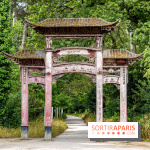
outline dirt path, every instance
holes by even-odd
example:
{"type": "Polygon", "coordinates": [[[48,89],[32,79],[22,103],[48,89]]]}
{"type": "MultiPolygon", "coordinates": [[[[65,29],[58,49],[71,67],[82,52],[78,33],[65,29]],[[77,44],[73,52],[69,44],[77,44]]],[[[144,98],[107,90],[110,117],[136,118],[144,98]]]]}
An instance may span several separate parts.
{"type": "Polygon", "coordinates": [[[42,138],[34,138],[27,140],[20,140],[19,138],[7,139],[0,139],[0,149],[5,150],[127,150],[125,149],[132,150],[150,150],[150,142],[93,142],[88,139],[88,133],[87,131],[88,127],[84,124],[83,120],[77,117],[69,116],[68,117],[66,121],[66,122],[68,125],[68,129],[62,134],[55,138],[53,138],[53,141],[44,141],[44,139],[42,138]]]}

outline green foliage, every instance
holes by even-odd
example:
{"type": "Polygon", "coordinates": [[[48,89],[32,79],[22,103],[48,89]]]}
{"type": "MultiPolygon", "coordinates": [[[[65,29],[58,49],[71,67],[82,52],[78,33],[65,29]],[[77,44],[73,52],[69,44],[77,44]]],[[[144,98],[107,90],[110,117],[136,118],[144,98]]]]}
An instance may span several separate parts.
{"type": "Polygon", "coordinates": [[[44,114],[45,98],[45,93],[41,86],[40,86],[36,84],[33,84],[29,85],[29,119],[31,120],[37,117],[41,114],[44,114]]]}
{"type": "Polygon", "coordinates": [[[91,79],[84,75],[85,74],[79,73],[70,73],[66,74],[56,82],[57,83],[52,86],[56,88],[53,88],[53,106],[55,107],[60,106],[64,106],[64,108],[68,108],[70,110],[69,112],[79,111],[80,109],[84,112],[85,108],[85,104],[88,94],[92,89],[94,85],[91,80],[91,79]]]}
{"type": "MultiPolygon", "coordinates": [[[[141,67],[146,68],[144,70],[145,72],[144,77],[146,77],[149,81],[150,77],[150,47],[147,47],[145,50],[143,58],[141,63],[141,67]]],[[[150,43],[150,42],[149,41],[149,43],[150,43]]]]}
{"type": "Polygon", "coordinates": [[[103,87],[103,92],[104,98],[103,102],[104,108],[104,117],[109,118],[112,116],[113,116],[117,113],[119,116],[120,112],[120,94],[119,90],[115,87],[116,86],[112,84],[108,85],[110,84],[105,84],[103,87]]]}
{"type": "Polygon", "coordinates": [[[8,101],[6,105],[3,109],[3,113],[2,116],[4,116],[2,121],[2,125],[6,127],[10,127],[8,128],[12,127],[15,128],[19,126],[21,123],[21,100],[20,102],[21,93],[19,92],[17,93],[11,93],[9,96],[9,97],[8,101]]]}
{"type": "Polygon", "coordinates": [[[67,119],[67,117],[66,113],[63,113],[62,115],[62,119],[67,119]]]}
{"type": "Polygon", "coordinates": [[[95,85],[92,89],[92,90],[88,95],[85,105],[87,110],[90,112],[95,114],[96,112],[96,89],[95,85]]]}
{"type": "Polygon", "coordinates": [[[10,23],[9,8],[10,10],[10,0],[5,0],[7,1],[1,1],[0,4],[0,36],[0,115],[1,115],[0,119],[0,123],[4,122],[3,121],[4,113],[3,109],[5,106],[7,102],[8,98],[8,93],[10,89],[11,86],[10,81],[10,74],[11,70],[10,67],[10,63],[6,58],[6,57],[1,54],[2,51],[8,52],[9,53],[11,45],[11,38],[9,37],[10,27],[11,24],[10,23]]]}
{"type": "Polygon", "coordinates": [[[131,118],[137,116],[139,114],[149,112],[149,105],[150,101],[149,96],[149,92],[148,92],[150,87],[149,80],[146,79],[148,78],[144,78],[144,76],[145,72],[143,67],[140,67],[140,62],[137,63],[129,67],[129,75],[128,92],[128,116],[131,118]]]}
{"type": "Polygon", "coordinates": [[[13,53],[17,52],[17,51],[21,50],[21,46],[20,48],[22,41],[22,36],[24,25],[23,27],[22,20],[18,20],[14,25],[14,26],[11,27],[11,30],[9,34],[12,38],[12,44],[10,52],[13,53]]]}

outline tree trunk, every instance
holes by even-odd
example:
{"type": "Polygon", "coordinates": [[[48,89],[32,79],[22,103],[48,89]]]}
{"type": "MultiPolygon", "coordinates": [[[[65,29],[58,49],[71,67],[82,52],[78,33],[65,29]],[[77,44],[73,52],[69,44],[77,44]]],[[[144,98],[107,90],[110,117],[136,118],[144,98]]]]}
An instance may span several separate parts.
{"type": "Polygon", "coordinates": [[[26,38],[27,38],[28,26],[26,22],[24,24],[23,36],[22,41],[21,49],[24,49],[25,48],[26,38]]]}
{"type": "Polygon", "coordinates": [[[15,15],[15,11],[13,11],[13,27],[16,21],[17,23],[17,17],[15,15]]]}
{"type": "Polygon", "coordinates": [[[130,31],[130,51],[134,53],[136,52],[136,47],[132,42],[131,40],[133,36],[133,31],[130,31]]]}

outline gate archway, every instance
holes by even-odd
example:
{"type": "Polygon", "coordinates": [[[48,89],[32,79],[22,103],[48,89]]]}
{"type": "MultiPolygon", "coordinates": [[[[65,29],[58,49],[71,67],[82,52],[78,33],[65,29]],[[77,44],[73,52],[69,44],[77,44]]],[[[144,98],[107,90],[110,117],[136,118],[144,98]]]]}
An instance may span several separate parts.
{"type": "Polygon", "coordinates": [[[71,18],[63,19],[54,19],[50,18],[38,23],[32,23],[26,20],[27,24],[35,30],[40,33],[45,35],[46,41],[46,50],[22,50],[16,53],[12,54],[3,53],[8,59],[15,63],[20,65],[21,75],[22,92],[21,103],[21,139],[28,139],[28,84],[37,83],[45,85],[45,139],[51,140],[52,107],[52,82],[65,73],[72,72],[81,72],[92,78],[96,81],[96,122],[103,122],[103,84],[110,83],[115,84],[119,88],[120,86],[120,122],[127,122],[127,94],[128,72],[128,66],[139,60],[143,54],[135,54],[128,51],[124,49],[103,49],[102,47],[103,43],[102,38],[103,34],[111,31],[119,24],[120,20],[118,20],[115,22],[107,22],[100,18],[83,18],[69,19],[71,18]],[[71,47],[55,49],[52,49],[52,39],[54,38],[96,38],[96,48],[84,47],[71,47]],[[59,62],[59,58],[68,55],[74,55],[72,54],[81,55],[89,58],[89,62],[73,63],[59,62]],[[42,73],[39,75],[28,75],[33,73],[42,73]]]}

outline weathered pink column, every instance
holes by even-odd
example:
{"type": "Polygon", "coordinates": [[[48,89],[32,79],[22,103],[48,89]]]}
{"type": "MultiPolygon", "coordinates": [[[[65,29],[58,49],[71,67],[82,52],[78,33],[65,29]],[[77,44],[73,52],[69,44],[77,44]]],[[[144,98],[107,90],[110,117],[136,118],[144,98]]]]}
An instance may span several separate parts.
{"type": "Polygon", "coordinates": [[[97,47],[100,50],[96,52],[96,122],[103,122],[103,60],[102,45],[102,37],[98,37],[96,41],[97,47]]]}
{"type": "Polygon", "coordinates": [[[127,67],[121,67],[120,70],[120,122],[127,122],[127,78],[128,74],[127,71],[127,67]]]}
{"type": "Polygon", "coordinates": [[[22,84],[21,93],[22,91],[21,100],[21,139],[28,139],[28,68],[26,67],[21,67],[21,86],[22,84]]]}
{"type": "Polygon", "coordinates": [[[48,140],[52,140],[52,52],[50,51],[52,48],[52,38],[50,37],[46,37],[46,55],[45,59],[46,57],[45,64],[45,139],[48,140]]]}

